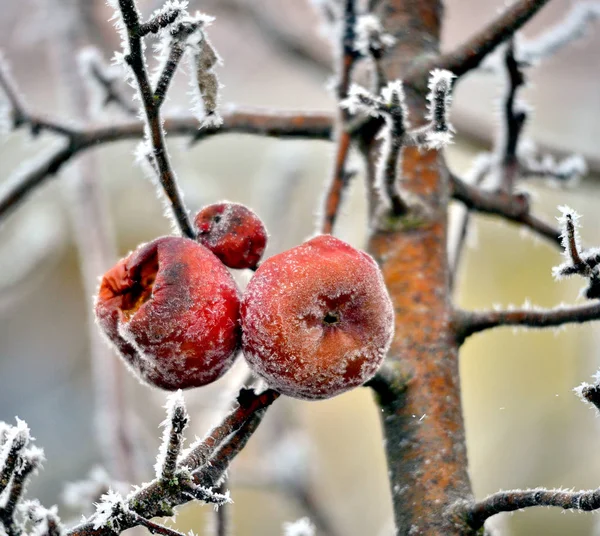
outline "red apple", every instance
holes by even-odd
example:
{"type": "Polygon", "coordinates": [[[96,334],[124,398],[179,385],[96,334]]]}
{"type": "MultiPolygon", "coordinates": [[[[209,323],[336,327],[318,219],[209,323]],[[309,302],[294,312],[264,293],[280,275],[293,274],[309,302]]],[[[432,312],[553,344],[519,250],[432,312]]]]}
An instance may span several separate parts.
{"type": "Polygon", "coordinates": [[[247,268],[254,269],[257,265],[265,250],[267,239],[267,232],[262,222],[256,214],[244,205],[230,202],[222,202],[205,207],[196,215],[194,222],[198,232],[197,240],[215,254],[227,267],[240,269],[247,268]]]}
{"type": "Polygon", "coordinates": [[[326,235],[314,238],[301,245],[270,258],[263,262],[249,283],[242,300],[241,312],[243,352],[251,368],[273,388],[291,397],[313,400],[332,397],[362,384],[374,375],[383,361],[393,335],[394,323],[393,307],[378,266],[370,256],[331,236],[326,235]]]}
{"type": "Polygon", "coordinates": [[[239,314],[240,299],[238,290],[232,277],[220,261],[203,246],[186,238],[170,236],[159,238],[142,246],[118,263],[103,276],[97,297],[95,310],[98,323],[109,340],[116,346],[124,360],[142,381],[163,389],[172,390],[201,386],[213,382],[224,374],[232,364],[240,341],[239,314]]]}

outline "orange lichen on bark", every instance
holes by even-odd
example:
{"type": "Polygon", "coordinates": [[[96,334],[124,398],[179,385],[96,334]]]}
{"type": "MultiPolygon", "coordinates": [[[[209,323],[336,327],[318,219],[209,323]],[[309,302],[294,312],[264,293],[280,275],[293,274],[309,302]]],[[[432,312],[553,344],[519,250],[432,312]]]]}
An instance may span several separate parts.
{"type": "MultiPolygon", "coordinates": [[[[452,312],[448,291],[448,270],[446,260],[446,227],[445,200],[438,193],[443,190],[437,155],[431,152],[422,155],[414,151],[407,151],[404,160],[404,177],[428,202],[432,215],[398,232],[380,232],[371,237],[369,250],[379,262],[395,309],[395,335],[388,359],[398,379],[407,383],[402,399],[384,407],[383,422],[396,518],[399,534],[405,534],[412,529],[414,534],[453,534],[454,521],[443,515],[446,508],[459,498],[471,497],[460,395],[457,347],[451,326],[452,312]]],[[[459,534],[464,534],[465,527],[461,526],[459,534]]]]}
{"type": "MultiPolygon", "coordinates": [[[[398,176],[402,190],[410,193],[411,210],[389,229],[375,231],[370,238],[368,250],[379,261],[395,310],[395,335],[387,360],[396,384],[405,386],[397,400],[380,401],[383,411],[383,424],[397,534],[462,535],[473,533],[464,520],[450,513],[457,499],[469,500],[472,495],[468,472],[464,426],[462,414],[458,365],[458,349],[452,325],[452,306],[449,288],[449,269],[447,259],[447,209],[449,198],[448,176],[442,157],[434,151],[422,152],[413,148],[405,148],[398,176]]],[[[398,40],[383,63],[388,80],[399,79],[419,62],[438,53],[442,6],[440,0],[390,0],[381,4],[380,14],[388,31],[398,40]]],[[[425,122],[427,78],[411,82],[406,87],[406,101],[413,124],[425,122]]],[[[376,161],[378,150],[376,139],[366,140],[368,163],[376,161]]],[[[374,166],[366,165],[371,176],[374,166]]]]}

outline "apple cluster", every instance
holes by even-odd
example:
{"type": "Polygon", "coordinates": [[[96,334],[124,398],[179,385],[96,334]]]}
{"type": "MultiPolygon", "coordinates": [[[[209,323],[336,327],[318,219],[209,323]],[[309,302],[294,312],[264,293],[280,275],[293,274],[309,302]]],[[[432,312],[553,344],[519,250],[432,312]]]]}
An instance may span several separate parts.
{"type": "Polygon", "coordinates": [[[194,218],[197,240],[173,236],[162,237],[143,245],[120,261],[103,276],[96,299],[95,312],[99,326],[131,370],[143,382],[167,390],[199,387],[217,380],[231,367],[240,348],[251,369],[272,388],[288,396],[310,400],[329,398],[366,382],[376,373],[384,358],[393,334],[394,318],[393,308],[378,266],[369,255],[330,235],[321,235],[259,263],[267,243],[266,229],[256,214],[242,204],[224,202],[204,207],[194,218]],[[228,268],[255,270],[254,274],[242,296],[228,268]]]}

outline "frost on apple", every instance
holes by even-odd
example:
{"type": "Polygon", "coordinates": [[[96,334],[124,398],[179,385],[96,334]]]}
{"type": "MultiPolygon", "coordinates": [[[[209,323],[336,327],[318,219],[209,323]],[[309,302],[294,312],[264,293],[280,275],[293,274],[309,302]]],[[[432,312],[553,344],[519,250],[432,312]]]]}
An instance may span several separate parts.
{"type": "Polygon", "coordinates": [[[258,216],[247,207],[241,204],[225,201],[207,206],[200,210],[193,220],[197,231],[197,240],[216,255],[227,267],[241,269],[246,268],[255,269],[265,250],[267,241],[267,232],[264,225],[258,216]]]}
{"type": "Polygon", "coordinates": [[[251,368],[273,388],[289,396],[311,400],[331,397],[363,384],[375,374],[384,359],[393,334],[393,308],[379,269],[372,258],[338,239],[326,235],[317,237],[299,246],[268,259],[261,265],[247,287],[242,304],[243,352],[251,368]]]}
{"type": "Polygon", "coordinates": [[[163,237],[143,246],[119,262],[103,276],[96,302],[96,314],[100,327],[138,378],[145,382],[167,390],[182,389],[204,385],[216,380],[229,369],[233,363],[239,342],[239,294],[234,281],[220,261],[207,249],[191,240],[178,237],[163,237]]]}

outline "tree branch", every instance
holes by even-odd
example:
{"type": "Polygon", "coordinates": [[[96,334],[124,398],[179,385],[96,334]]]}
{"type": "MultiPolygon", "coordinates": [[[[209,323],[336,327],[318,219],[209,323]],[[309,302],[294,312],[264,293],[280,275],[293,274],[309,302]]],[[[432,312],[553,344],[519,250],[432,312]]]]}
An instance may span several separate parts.
{"type": "Polygon", "coordinates": [[[551,243],[560,248],[561,244],[560,231],[531,215],[528,198],[521,194],[512,195],[503,191],[489,192],[471,185],[451,174],[452,197],[464,204],[468,209],[479,212],[498,216],[528,228],[551,243]]]}
{"type": "MultiPolygon", "coordinates": [[[[167,479],[160,477],[145,485],[130,495],[123,505],[122,511],[135,513],[136,516],[119,516],[119,533],[140,523],[137,516],[148,519],[160,516],[172,515],[172,508],[195,498],[206,501],[216,500],[222,502],[226,497],[215,494],[200,483],[207,482],[203,478],[204,471],[210,471],[213,464],[212,456],[216,456],[215,463],[220,463],[217,449],[228,444],[224,441],[230,436],[237,437],[238,444],[243,446],[257,427],[267,408],[279,397],[279,393],[269,389],[257,394],[253,389],[241,389],[237,399],[237,406],[207,435],[205,439],[190,447],[189,451],[177,464],[177,470],[173,476],[167,479]]],[[[116,513],[106,516],[98,513],[107,511],[102,507],[98,512],[67,532],[65,536],[108,536],[114,533],[108,523],[116,513]]],[[[230,450],[227,464],[240,449],[234,452],[230,450]]],[[[112,502],[105,502],[104,507],[110,507],[112,502]]],[[[169,433],[165,439],[170,442],[169,433]]]]}
{"type": "MultiPolygon", "coordinates": [[[[332,117],[325,113],[271,111],[257,109],[255,110],[236,110],[222,114],[223,123],[219,128],[210,127],[199,130],[197,119],[193,117],[181,117],[165,118],[164,128],[172,136],[189,136],[191,145],[215,135],[234,133],[252,134],[270,137],[293,139],[312,139],[329,140],[332,128],[332,117]]],[[[99,126],[91,126],[85,129],[71,129],[60,133],[67,137],[67,144],[57,149],[50,155],[23,173],[18,173],[7,181],[6,185],[0,192],[0,219],[26,199],[31,192],[53,176],[67,163],[79,154],[91,148],[95,148],[101,145],[120,141],[140,139],[144,137],[144,124],[138,121],[131,121],[115,125],[99,126]]],[[[67,130],[62,124],[31,117],[32,123],[50,131],[67,130]]]]}
{"type": "Polygon", "coordinates": [[[467,312],[458,310],[455,314],[455,320],[454,324],[457,340],[461,343],[468,337],[476,333],[486,330],[504,326],[519,326],[533,328],[547,328],[560,326],[573,323],[583,323],[600,319],[600,302],[596,302],[580,306],[560,306],[549,309],[537,309],[527,308],[511,310],[467,312]]]}
{"type": "Polygon", "coordinates": [[[357,15],[356,10],[356,0],[345,0],[345,6],[341,28],[341,39],[339,56],[338,77],[336,92],[338,108],[338,135],[336,153],[332,177],[324,201],[324,211],[321,232],[325,234],[331,234],[340,208],[344,192],[349,183],[350,175],[345,167],[350,152],[351,140],[351,135],[346,128],[349,117],[347,110],[341,106],[342,101],[347,98],[354,66],[358,56],[355,48],[357,15]]]}
{"type": "Polygon", "coordinates": [[[141,25],[135,0],[119,0],[119,7],[126,30],[129,49],[126,53],[125,60],[131,69],[137,83],[148,127],[148,140],[151,144],[159,175],[159,179],[168,200],[181,233],[189,238],[195,238],[195,233],[189,219],[177,181],[176,177],[171,165],[165,142],[160,109],[161,102],[155,102],[154,93],[151,86],[143,53],[142,40],[140,33],[141,25]]]}
{"type": "Polygon", "coordinates": [[[537,13],[550,0],[518,0],[504,11],[499,17],[454,50],[418,65],[408,73],[406,80],[414,81],[426,79],[428,73],[435,68],[445,69],[453,72],[458,78],[477,67],[485,57],[499,45],[509,39],[537,13]]]}
{"type": "Polygon", "coordinates": [[[600,489],[576,492],[557,489],[550,490],[539,488],[538,489],[501,491],[485,498],[468,507],[466,512],[468,524],[475,530],[480,529],[489,518],[499,513],[506,512],[511,512],[531,507],[556,507],[566,510],[591,511],[600,509],[600,489]]]}

